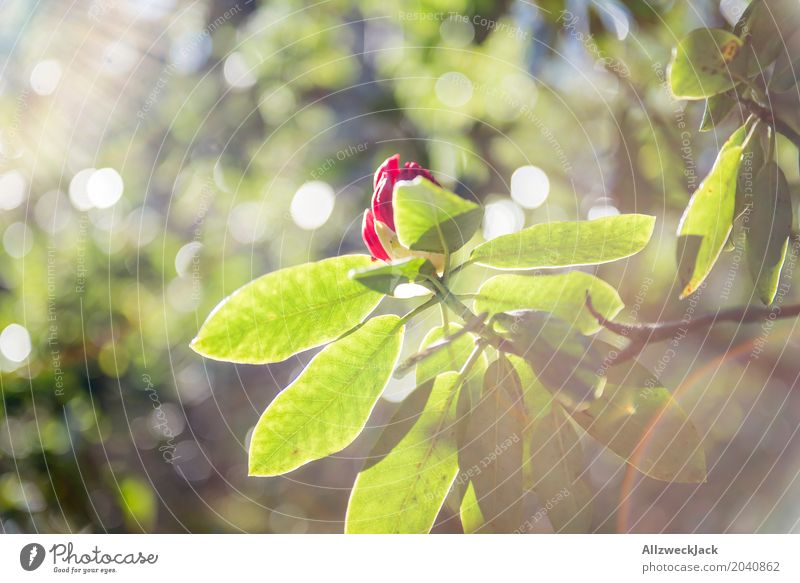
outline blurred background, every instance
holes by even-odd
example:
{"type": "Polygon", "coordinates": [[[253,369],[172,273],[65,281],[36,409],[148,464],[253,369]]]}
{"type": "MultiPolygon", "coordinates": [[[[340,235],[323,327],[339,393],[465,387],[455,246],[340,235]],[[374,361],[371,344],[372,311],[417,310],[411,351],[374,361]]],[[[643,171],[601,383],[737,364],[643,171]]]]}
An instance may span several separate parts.
{"type": "MultiPolygon", "coordinates": [[[[0,0],[0,529],[4,532],[341,532],[349,489],[378,430],[373,427],[342,453],[279,478],[247,478],[247,441],[260,413],[311,357],[308,353],[271,366],[238,366],[204,360],[187,347],[206,315],[221,298],[256,276],[286,266],[348,252],[363,252],[359,230],[375,167],[395,151],[430,168],[445,186],[485,204],[484,237],[489,238],[544,221],[589,219],[625,211],[657,215],[656,233],[645,253],[596,272],[619,289],[626,306],[620,317],[627,321],[679,319],[723,306],[755,302],[741,247],[725,255],[702,292],[681,303],[675,278],[675,229],[681,212],[737,121],[735,115],[713,133],[697,133],[703,105],[673,102],[663,81],[672,46],[681,35],[698,26],[731,26],[748,4],[739,0],[539,0],[400,0],[396,2],[260,0],[0,0]]],[[[595,497],[594,529],[599,532],[800,532],[800,364],[795,320],[762,325],[722,325],[684,340],[678,350],[655,344],[642,357],[686,408],[704,439],[710,480],[699,486],[663,484],[627,470],[619,459],[586,442],[595,497]]],[[[411,387],[393,380],[369,425],[380,426],[411,387]]],[[[799,183],[796,148],[780,141],[777,153],[792,185],[799,183]]],[[[438,316],[430,315],[411,326],[403,352],[410,355],[438,316]]],[[[448,503],[433,531],[460,532],[457,514],[448,503]]],[[[487,274],[474,267],[458,283],[471,291],[487,274]]],[[[796,302],[799,295],[786,268],[784,303],[796,302]]],[[[794,125],[800,109],[789,98],[781,114],[794,125]]],[[[389,312],[410,305],[394,299],[381,308],[389,312]]],[[[544,519],[533,530],[551,531],[544,519]]]]}

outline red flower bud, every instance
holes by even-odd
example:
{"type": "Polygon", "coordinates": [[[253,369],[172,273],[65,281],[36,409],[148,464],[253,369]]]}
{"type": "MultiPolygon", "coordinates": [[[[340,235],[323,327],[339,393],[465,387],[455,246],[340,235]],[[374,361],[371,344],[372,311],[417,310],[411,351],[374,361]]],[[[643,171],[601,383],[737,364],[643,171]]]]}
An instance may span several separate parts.
{"type": "Polygon", "coordinates": [[[395,154],[383,162],[374,175],[374,191],[371,203],[372,210],[365,213],[362,234],[365,243],[372,253],[374,258],[388,261],[387,251],[383,248],[374,226],[375,220],[379,221],[385,225],[393,232],[395,231],[395,223],[393,213],[393,199],[395,184],[400,181],[409,181],[421,175],[435,184],[439,185],[430,171],[421,167],[417,162],[406,162],[404,166],[400,167],[400,154],[395,154]],[[372,249],[379,249],[378,254],[372,249]]]}
{"type": "Polygon", "coordinates": [[[362,225],[362,237],[366,245],[374,259],[380,259],[384,261],[390,261],[389,256],[382,245],[375,229],[374,218],[372,210],[367,209],[364,214],[362,225]]]}

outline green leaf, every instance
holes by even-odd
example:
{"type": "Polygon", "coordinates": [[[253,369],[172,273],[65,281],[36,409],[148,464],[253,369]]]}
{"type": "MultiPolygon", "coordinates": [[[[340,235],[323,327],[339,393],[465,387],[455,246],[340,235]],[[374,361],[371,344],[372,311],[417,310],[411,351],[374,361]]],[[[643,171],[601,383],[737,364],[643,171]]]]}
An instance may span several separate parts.
{"type": "Polygon", "coordinates": [[[383,429],[379,437],[375,442],[365,463],[363,470],[367,469],[380,461],[390,453],[403,439],[415,425],[426,407],[434,385],[434,379],[430,379],[416,387],[398,406],[390,421],[383,429]]]}
{"type": "Polygon", "coordinates": [[[780,273],[785,261],[792,225],[792,217],[793,213],[789,186],[784,174],[777,164],[771,162],[763,167],[756,177],[754,188],[756,194],[749,217],[745,241],[749,268],[756,286],[756,291],[761,301],[766,305],[772,304],[776,294],[780,278],[780,273]]]}
{"type": "MultiPolygon", "coordinates": [[[[754,131],[756,132],[747,143],[744,148],[737,176],[735,209],[734,214],[734,219],[740,219],[746,210],[751,209],[754,192],[755,180],[759,172],[765,165],[767,155],[761,139],[756,138],[765,135],[766,126],[761,125],[754,131]]],[[[742,221],[745,225],[749,220],[749,216],[742,221]]]]}
{"type": "Polygon", "coordinates": [[[525,417],[519,378],[512,365],[501,355],[487,369],[480,401],[473,405],[459,449],[459,466],[462,474],[471,479],[481,512],[492,531],[502,533],[513,532],[522,526],[523,476],[522,472],[523,434],[525,417]]]}
{"type": "Polygon", "coordinates": [[[482,211],[478,205],[439,187],[420,176],[411,181],[400,181],[395,188],[393,204],[395,222],[400,243],[411,250],[439,253],[453,252],[468,242],[480,225],[483,215],[482,211]]]}
{"type": "Polygon", "coordinates": [[[416,422],[394,448],[375,462],[371,461],[357,476],[349,501],[345,529],[346,533],[428,533],[432,527],[458,471],[455,430],[455,404],[458,391],[459,373],[451,372],[440,375],[435,381],[426,405],[416,422]]]}
{"type": "Polygon", "coordinates": [[[537,421],[548,414],[553,403],[553,396],[538,379],[527,361],[515,355],[507,354],[507,358],[514,367],[520,379],[520,385],[522,389],[526,415],[525,426],[523,432],[523,481],[525,490],[532,490],[535,482],[530,461],[531,455],[532,432],[537,421]]]}
{"type": "Polygon", "coordinates": [[[485,532],[485,524],[475,492],[474,486],[470,481],[462,499],[459,513],[463,531],[466,535],[480,532],[485,532]]]}
{"type": "Polygon", "coordinates": [[[734,29],[734,33],[742,37],[745,43],[745,49],[743,57],[747,58],[747,75],[752,76],[761,74],[777,58],[786,51],[786,42],[790,37],[800,26],[800,11],[797,0],[770,0],[768,3],[762,0],[754,0],[747,8],[734,29]]]}
{"type": "Polygon", "coordinates": [[[748,128],[747,124],[737,130],[722,147],[711,171],[692,196],[683,214],[678,229],[678,270],[683,290],[680,297],[684,298],[694,293],[707,276],[721,253],[732,227],[734,216],[738,172],[748,128]]]}
{"type": "Polygon", "coordinates": [[[771,90],[777,92],[786,92],[796,87],[800,76],[800,56],[792,55],[783,51],[778,58],[769,85],[771,90]]]}
{"type": "Polygon", "coordinates": [[[428,278],[436,275],[436,268],[427,258],[415,257],[362,269],[350,271],[350,277],[372,290],[385,294],[392,295],[399,284],[425,282],[428,278]]]}
{"type": "MultiPolygon", "coordinates": [[[[467,360],[474,347],[474,336],[466,334],[449,343],[417,365],[416,374],[417,384],[421,384],[443,372],[459,370],[467,360]]],[[[420,351],[426,349],[444,338],[453,334],[462,329],[459,324],[449,324],[447,331],[442,327],[435,327],[428,332],[421,344],[420,351]]]]}
{"type": "Polygon", "coordinates": [[[704,112],[699,131],[704,132],[712,130],[716,126],[718,126],[733,109],[737,102],[735,99],[725,94],[720,94],[709,97],[706,101],[704,112]]]}
{"type": "Polygon", "coordinates": [[[608,383],[601,398],[585,411],[572,413],[573,418],[596,440],[643,473],[657,480],[686,483],[700,483],[706,480],[706,468],[704,452],[698,434],[682,409],[669,393],[648,370],[633,361],[610,367],[607,373],[608,383]]]}
{"type": "Polygon", "coordinates": [[[524,359],[516,355],[511,354],[507,354],[506,357],[513,366],[519,378],[521,387],[523,394],[523,400],[527,417],[526,432],[530,429],[532,423],[548,412],[554,397],[544,386],[533,371],[529,363],[524,359]]]}
{"type": "Polygon", "coordinates": [[[643,249],[652,235],[656,217],[637,214],[627,214],[579,222],[554,222],[535,225],[515,233],[498,237],[480,245],[472,251],[471,261],[487,266],[502,269],[536,269],[601,264],[631,256],[643,249]]]}
{"type": "Polygon", "coordinates": [[[592,275],[577,271],[567,273],[550,275],[526,275],[506,274],[495,276],[484,283],[479,290],[474,305],[476,313],[486,312],[491,315],[503,312],[519,310],[533,310],[550,312],[572,323],[584,334],[594,334],[601,328],[596,319],[586,308],[586,292],[590,293],[595,308],[608,319],[613,319],[622,309],[624,305],[615,289],[604,281],[592,275]]]}
{"type": "Polygon", "coordinates": [[[682,39],[673,51],[672,59],[668,67],[668,75],[671,89],[674,96],[680,99],[700,99],[709,97],[731,89],[746,76],[746,59],[737,58],[742,52],[742,40],[733,33],[720,29],[707,29],[703,28],[692,31],[682,39]]]}
{"type": "Polygon", "coordinates": [[[526,311],[519,311],[500,315],[495,320],[505,328],[507,337],[514,343],[516,353],[522,356],[530,365],[538,380],[563,404],[571,409],[587,408],[602,392],[606,381],[604,374],[606,353],[598,347],[604,344],[580,334],[573,326],[561,319],[545,313],[526,311]]]}
{"type": "Polygon", "coordinates": [[[577,533],[587,533],[591,527],[592,513],[592,494],[583,477],[586,467],[579,437],[560,405],[556,404],[550,408],[548,413],[535,423],[532,431],[531,454],[531,467],[535,482],[534,489],[538,496],[539,505],[549,508],[547,516],[556,532],[577,533]]]}
{"type": "MultiPolygon", "coordinates": [[[[472,409],[480,402],[484,378],[488,365],[488,359],[484,350],[478,359],[472,366],[463,380],[457,404],[457,414],[458,418],[457,437],[459,443],[463,443],[466,433],[472,409]]],[[[462,484],[468,482],[468,477],[460,476],[458,483],[462,484]]]]}
{"type": "Polygon", "coordinates": [[[400,318],[392,315],[374,317],[346,336],[329,345],[314,357],[297,379],[277,396],[259,419],[252,436],[249,455],[250,475],[271,476],[286,473],[314,460],[322,458],[339,451],[348,445],[360,434],[396,363],[402,342],[403,328],[400,318]]]}
{"type": "Polygon", "coordinates": [[[191,344],[192,349],[205,357],[237,363],[261,364],[281,361],[296,353],[325,344],[347,332],[360,323],[378,304],[384,296],[347,277],[350,270],[365,268],[372,263],[367,255],[346,255],[284,269],[265,275],[245,285],[223,300],[210,314],[191,344]]]}

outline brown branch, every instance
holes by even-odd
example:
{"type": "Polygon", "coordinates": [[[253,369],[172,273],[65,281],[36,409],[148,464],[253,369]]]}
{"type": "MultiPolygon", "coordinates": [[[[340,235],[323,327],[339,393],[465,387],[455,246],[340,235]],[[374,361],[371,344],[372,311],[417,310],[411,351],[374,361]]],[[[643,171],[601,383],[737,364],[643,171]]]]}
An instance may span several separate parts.
{"type": "Polygon", "coordinates": [[[694,331],[707,329],[720,322],[734,322],[742,324],[759,322],[768,318],[781,319],[797,317],[800,313],[800,304],[783,307],[778,306],[768,307],[751,306],[730,308],[701,316],[690,321],[675,321],[654,323],[626,324],[610,321],[595,309],[588,291],[586,297],[586,307],[602,327],[629,340],[628,345],[612,359],[611,364],[623,362],[638,355],[650,344],[663,341],[678,335],[684,335],[694,331]]]}
{"type": "Polygon", "coordinates": [[[748,111],[760,119],[761,121],[774,127],[776,131],[780,133],[793,142],[796,147],[800,148],[800,135],[788,124],[775,116],[770,109],[752,100],[740,97],[740,101],[748,111]]]}

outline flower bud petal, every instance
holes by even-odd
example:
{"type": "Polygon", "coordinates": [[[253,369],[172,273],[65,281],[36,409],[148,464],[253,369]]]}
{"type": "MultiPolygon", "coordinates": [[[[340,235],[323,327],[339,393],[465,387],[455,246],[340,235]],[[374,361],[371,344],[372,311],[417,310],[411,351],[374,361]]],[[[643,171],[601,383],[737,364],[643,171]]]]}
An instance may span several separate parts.
{"type": "Polygon", "coordinates": [[[382,245],[375,228],[374,216],[371,210],[367,209],[364,214],[362,225],[362,238],[367,247],[374,259],[378,259],[389,262],[390,258],[382,245]]]}
{"type": "Polygon", "coordinates": [[[372,199],[372,210],[376,219],[385,224],[394,231],[395,225],[393,213],[393,200],[394,182],[389,175],[384,175],[378,183],[375,189],[372,199]]]}
{"type": "Polygon", "coordinates": [[[395,154],[384,161],[375,172],[373,184],[374,188],[377,188],[380,179],[387,175],[391,177],[392,183],[396,179],[399,168],[400,154],[395,154]]]}
{"type": "Polygon", "coordinates": [[[395,154],[384,161],[374,174],[374,190],[371,202],[371,209],[365,212],[362,228],[362,237],[374,258],[386,261],[411,256],[426,256],[441,270],[443,263],[443,256],[436,254],[428,254],[412,252],[401,245],[397,238],[393,205],[394,189],[398,181],[410,181],[421,176],[437,185],[439,185],[429,170],[422,167],[416,162],[407,162],[401,167],[399,154],[395,154]]]}

